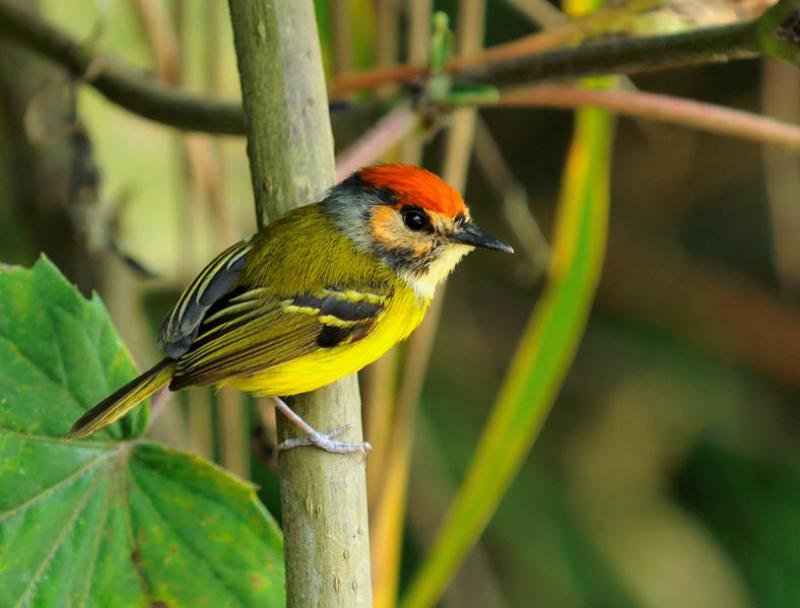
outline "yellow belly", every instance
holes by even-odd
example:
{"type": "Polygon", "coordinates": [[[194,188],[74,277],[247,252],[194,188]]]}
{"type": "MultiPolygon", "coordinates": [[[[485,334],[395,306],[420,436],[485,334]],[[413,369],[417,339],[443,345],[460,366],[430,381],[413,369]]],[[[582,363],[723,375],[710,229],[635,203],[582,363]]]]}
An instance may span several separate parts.
{"type": "Polygon", "coordinates": [[[278,396],[287,396],[311,391],[358,371],[376,360],[393,346],[407,337],[421,323],[430,301],[420,301],[409,289],[408,292],[396,295],[368,335],[357,342],[329,348],[324,348],[249,376],[231,378],[220,385],[233,385],[243,390],[261,395],[278,396]]]}

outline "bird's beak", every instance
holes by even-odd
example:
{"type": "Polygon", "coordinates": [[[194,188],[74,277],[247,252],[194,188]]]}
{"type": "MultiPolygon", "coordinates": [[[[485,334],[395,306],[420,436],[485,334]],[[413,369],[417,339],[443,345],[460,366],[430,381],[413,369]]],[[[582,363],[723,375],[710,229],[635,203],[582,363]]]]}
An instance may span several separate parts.
{"type": "Polygon", "coordinates": [[[481,229],[471,221],[463,225],[450,235],[450,239],[455,242],[467,245],[493,249],[508,253],[514,253],[514,249],[508,244],[498,239],[481,229]]]}

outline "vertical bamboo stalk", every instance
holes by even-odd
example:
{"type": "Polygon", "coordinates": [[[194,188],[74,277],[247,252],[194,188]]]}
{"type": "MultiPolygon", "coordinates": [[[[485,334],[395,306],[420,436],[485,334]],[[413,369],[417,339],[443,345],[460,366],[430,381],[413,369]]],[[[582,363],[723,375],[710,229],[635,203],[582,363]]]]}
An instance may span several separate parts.
{"type": "MultiPolygon", "coordinates": [[[[408,32],[408,64],[425,64],[429,61],[428,54],[431,32],[431,17],[433,10],[433,0],[408,0],[408,17],[409,21],[408,32]]],[[[422,164],[424,147],[424,141],[422,137],[414,137],[403,140],[401,155],[404,163],[418,165],[422,164]]]]}
{"type": "MultiPolygon", "coordinates": [[[[221,464],[228,470],[245,479],[250,477],[249,444],[247,430],[247,410],[241,394],[236,388],[224,387],[217,394],[219,451],[221,464]]],[[[192,406],[203,404],[191,403],[192,406]]],[[[200,415],[207,415],[203,411],[200,415]]]]}
{"type": "MultiPolygon", "coordinates": [[[[382,473],[391,435],[398,362],[398,347],[391,349],[375,362],[363,370],[360,376],[365,415],[366,435],[373,448],[367,467],[368,502],[370,513],[371,551],[373,582],[373,601],[380,607],[380,582],[375,579],[376,569],[373,518],[375,501],[383,482],[382,473]]],[[[374,51],[375,67],[387,67],[397,64],[399,47],[397,32],[399,25],[399,13],[397,3],[392,0],[376,0],[375,5],[375,24],[377,31],[374,51]]],[[[356,156],[354,160],[348,150],[337,157],[337,173],[341,176],[366,163],[356,156]]],[[[381,119],[374,129],[378,130],[381,123],[385,124],[393,121],[403,110],[396,108],[381,119]]],[[[383,162],[395,162],[394,154],[395,146],[391,146],[383,151],[380,157],[383,162]]],[[[405,109],[407,120],[397,121],[417,123],[416,113],[409,109],[405,109]]],[[[384,97],[392,87],[381,87],[379,96],[384,97]]],[[[369,132],[362,135],[362,142],[369,137],[369,132]]]]}
{"type": "Polygon", "coordinates": [[[333,40],[333,55],[334,59],[333,63],[336,74],[346,73],[353,68],[353,42],[351,30],[351,14],[352,8],[350,0],[329,0],[329,5],[332,17],[334,33],[333,40]]]}
{"type": "MultiPolygon", "coordinates": [[[[375,545],[380,547],[375,560],[376,607],[395,606],[399,580],[399,571],[413,440],[413,428],[436,332],[443,305],[445,286],[441,286],[423,322],[408,341],[406,360],[398,395],[389,453],[386,458],[384,483],[373,519],[373,537],[375,545]]],[[[454,112],[446,142],[443,178],[459,191],[464,191],[471,155],[476,115],[475,108],[462,108],[454,112]]],[[[482,47],[486,12],[485,0],[460,0],[458,16],[458,50],[463,57],[475,54],[482,47]]]]}
{"type": "MultiPolygon", "coordinates": [[[[251,173],[260,225],[298,205],[316,200],[334,181],[333,146],[313,3],[309,0],[261,0],[229,0],[243,95],[251,173]]],[[[285,545],[288,607],[371,606],[371,594],[365,468],[363,460],[356,456],[331,455],[316,449],[301,448],[282,453],[279,459],[285,545]]],[[[313,393],[295,398],[293,407],[315,427],[325,431],[349,422],[352,426],[343,439],[361,441],[360,401],[355,375],[313,393]]],[[[286,437],[287,426],[279,420],[279,435],[286,437]]]]}

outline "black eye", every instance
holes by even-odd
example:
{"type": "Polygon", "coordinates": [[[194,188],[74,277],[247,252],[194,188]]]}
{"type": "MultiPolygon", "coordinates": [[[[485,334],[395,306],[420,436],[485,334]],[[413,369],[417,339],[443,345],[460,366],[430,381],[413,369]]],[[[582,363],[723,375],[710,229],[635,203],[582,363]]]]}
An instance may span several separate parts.
{"type": "Polygon", "coordinates": [[[420,231],[427,227],[429,223],[427,216],[421,211],[417,209],[407,209],[403,211],[403,218],[405,226],[412,231],[420,231]]]}

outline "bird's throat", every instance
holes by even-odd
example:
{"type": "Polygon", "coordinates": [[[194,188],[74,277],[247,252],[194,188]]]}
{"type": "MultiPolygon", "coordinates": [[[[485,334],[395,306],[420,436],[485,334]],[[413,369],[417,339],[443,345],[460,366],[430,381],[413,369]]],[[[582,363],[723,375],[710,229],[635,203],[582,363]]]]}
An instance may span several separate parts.
{"type": "Polygon", "coordinates": [[[404,280],[409,284],[420,299],[431,299],[438,285],[444,281],[454,269],[463,257],[472,250],[472,247],[461,245],[449,245],[446,249],[423,269],[403,270],[400,273],[404,280]]]}

